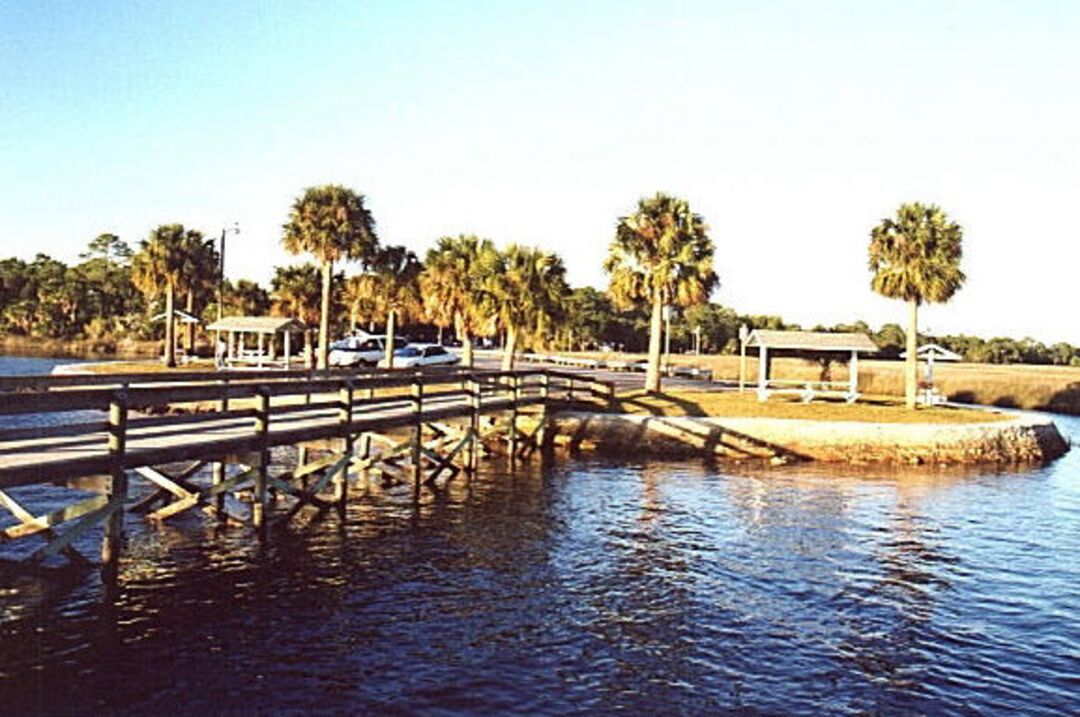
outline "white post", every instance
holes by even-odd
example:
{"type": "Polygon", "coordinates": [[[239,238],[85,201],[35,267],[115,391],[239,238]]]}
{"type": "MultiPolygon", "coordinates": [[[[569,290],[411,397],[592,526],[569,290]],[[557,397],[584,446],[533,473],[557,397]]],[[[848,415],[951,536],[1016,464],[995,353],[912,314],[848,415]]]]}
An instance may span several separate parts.
{"type": "Polygon", "coordinates": [[[257,362],[258,368],[262,368],[263,364],[265,349],[265,334],[261,332],[258,333],[257,348],[258,353],[257,362]]]}
{"type": "Polygon", "coordinates": [[[768,394],[767,390],[768,376],[768,370],[767,347],[763,344],[759,344],[759,363],[758,380],[757,395],[760,402],[766,401],[768,394]]]}
{"type": "Polygon", "coordinates": [[[739,381],[739,394],[744,391],[746,376],[746,344],[749,337],[749,331],[747,325],[740,325],[738,337],[740,346],[739,381]]]}
{"type": "Polygon", "coordinates": [[[853,396],[858,392],[858,352],[853,350],[851,355],[851,359],[849,367],[849,393],[853,396]]]}
{"type": "Polygon", "coordinates": [[[284,334],[285,369],[289,371],[291,364],[291,332],[287,329],[284,334]]]}

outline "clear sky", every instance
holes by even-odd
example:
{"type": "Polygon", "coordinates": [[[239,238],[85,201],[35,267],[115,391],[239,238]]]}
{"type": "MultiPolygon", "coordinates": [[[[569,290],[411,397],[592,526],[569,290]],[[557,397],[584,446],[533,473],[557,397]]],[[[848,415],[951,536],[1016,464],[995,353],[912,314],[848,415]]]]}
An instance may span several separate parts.
{"type": "Polygon", "coordinates": [[[438,235],[465,232],[538,245],[564,255],[572,283],[606,286],[601,266],[617,217],[631,210],[637,198],[660,189],[686,197],[710,224],[722,286],[714,298],[745,313],[775,313],[809,325],[855,320],[903,322],[903,306],[871,294],[866,259],[869,229],[904,201],[937,202],[964,227],[966,286],[951,303],[922,312],[927,330],[1080,342],[1080,243],[1075,219],[1080,181],[1080,3],[1023,1],[679,2],[616,1],[251,3],[0,0],[0,254],[30,257],[39,251],[72,261],[90,238],[109,230],[136,244],[156,224],[178,221],[211,234],[237,220],[243,233],[228,244],[228,274],[267,281],[274,265],[293,261],[280,247],[280,229],[293,198],[308,185],[339,182],[366,193],[382,239],[423,252],[438,235]]]}

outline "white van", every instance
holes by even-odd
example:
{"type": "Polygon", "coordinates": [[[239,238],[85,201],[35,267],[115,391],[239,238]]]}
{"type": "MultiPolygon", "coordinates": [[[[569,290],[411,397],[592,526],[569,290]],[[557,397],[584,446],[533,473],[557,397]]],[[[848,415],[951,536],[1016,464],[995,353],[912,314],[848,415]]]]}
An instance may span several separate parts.
{"type": "MultiPolygon", "coordinates": [[[[386,343],[386,336],[381,336],[366,335],[349,337],[331,343],[328,359],[330,366],[335,367],[364,366],[376,366],[379,361],[385,357],[386,343]]],[[[408,342],[402,337],[395,336],[393,343],[395,350],[406,347],[408,342]]]]}

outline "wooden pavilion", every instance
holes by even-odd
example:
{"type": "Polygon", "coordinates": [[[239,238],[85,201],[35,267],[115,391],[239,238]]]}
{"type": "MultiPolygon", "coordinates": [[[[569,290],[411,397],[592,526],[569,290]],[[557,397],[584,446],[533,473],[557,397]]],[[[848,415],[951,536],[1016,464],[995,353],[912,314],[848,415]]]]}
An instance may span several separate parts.
{"type": "Polygon", "coordinates": [[[222,318],[208,326],[206,330],[215,332],[215,354],[219,368],[275,368],[290,369],[293,363],[292,348],[292,334],[306,335],[307,326],[292,318],[252,316],[232,316],[222,318]],[[276,354],[279,345],[283,349],[281,357],[276,354]],[[223,343],[222,334],[227,335],[227,341],[223,343]]]}
{"type": "Polygon", "coordinates": [[[766,401],[771,393],[791,393],[799,395],[806,403],[818,396],[839,396],[852,403],[858,398],[858,358],[860,353],[876,353],[879,349],[867,335],[859,333],[836,333],[801,331],[753,330],[746,341],[746,348],[758,348],[759,362],[757,393],[758,401],[766,401]],[[826,355],[836,353],[850,355],[848,382],[788,380],[778,380],[771,377],[771,357],[781,352],[803,355],[826,355]]]}

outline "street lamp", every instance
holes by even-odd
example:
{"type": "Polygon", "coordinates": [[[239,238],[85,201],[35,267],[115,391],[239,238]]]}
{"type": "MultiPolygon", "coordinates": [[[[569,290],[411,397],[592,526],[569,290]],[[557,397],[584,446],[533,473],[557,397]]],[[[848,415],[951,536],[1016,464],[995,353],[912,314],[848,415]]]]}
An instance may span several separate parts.
{"type": "Polygon", "coordinates": [[[233,226],[224,228],[221,231],[219,249],[219,275],[217,303],[218,303],[217,316],[219,322],[223,317],[224,295],[225,267],[225,238],[228,233],[240,234],[239,224],[234,222],[233,226]]]}

